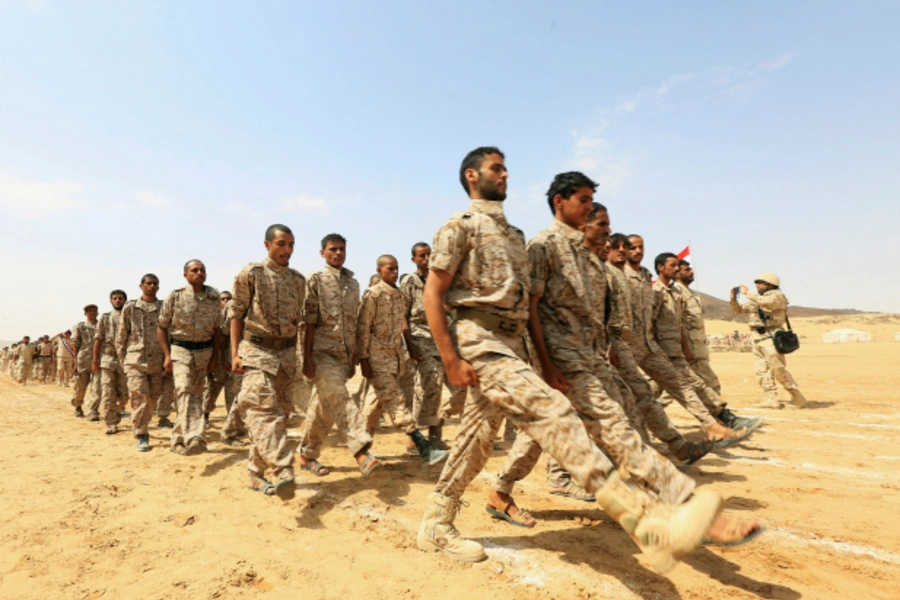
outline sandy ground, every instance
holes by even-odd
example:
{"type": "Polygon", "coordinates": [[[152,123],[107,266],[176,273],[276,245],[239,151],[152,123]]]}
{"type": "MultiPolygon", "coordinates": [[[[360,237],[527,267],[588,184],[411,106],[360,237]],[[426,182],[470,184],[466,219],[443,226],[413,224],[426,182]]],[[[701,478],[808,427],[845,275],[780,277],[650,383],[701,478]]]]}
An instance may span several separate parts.
{"type": "MultiPolygon", "coordinates": [[[[705,459],[688,471],[703,485],[715,486],[727,499],[726,506],[734,515],[761,518],[769,531],[754,544],[734,549],[700,548],[665,578],[645,569],[637,547],[594,505],[547,496],[543,463],[517,488],[517,500],[541,521],[532,531],[494,522],[483,510],[490,474],[500,468],[505,452],[497,451],[486,472],[471,485],[458,524],[462,531],[484,543],[491,560],[467,566],[415,549],[415,533],[426,497],[439,472],[420,470],[416,460],[403,455],[403,437],[391,429],[377,437],[375,451],[390,464],[377,476],[362,482],[347,450],[330,443],[322,458],[335,472],[322,480],[302,473],[296,498],[286,502],[252,492],[245,486],[244,451],[216,445],[224,409],[213,414],[210,453],[182,458],[167,451],[166,432],[151,430],[153,451],[139,455],[129,434],[105,437],[102,424],[75,419],[68,404],[69,391],[53,386],[19,386],[0,375],[2,477],[0,531],[0,598],[124,599],[287,598],[488,598],[495,600],[543,598],[748,599],[897,599],[900,576],[900,342],[824,346],[816,333],[836,324],[797,323],[807,340],[788,365],[812,402],[810,409],[773,411],[746,408],[759,399],[749,354],[715,354],[713,360],[731,405],[744,414],[766,416],[766,425],[746,443],[705,459]]],[[[680,406],[669,409],[674,422],[695,438],[700,430],[680,406]]]]}

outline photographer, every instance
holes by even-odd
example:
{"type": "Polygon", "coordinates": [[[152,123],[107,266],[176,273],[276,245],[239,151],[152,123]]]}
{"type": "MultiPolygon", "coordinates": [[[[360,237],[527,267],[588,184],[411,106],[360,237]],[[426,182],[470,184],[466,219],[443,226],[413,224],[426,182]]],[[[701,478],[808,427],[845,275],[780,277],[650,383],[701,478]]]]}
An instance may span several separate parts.
{"type": "Polygon", "coordinates": [[[730,304],[732,311],[738,314],[748,314],[752,338],[755,373],[756,377],[766,396],[766,400],[756,406],[763,408],[783,408],[777,397],[776,379],[790,393],[794,407],[801,408],[806,404],[806,399],[800,390],[798,385],[786,368],[786,357],[776,349],[773,339],[774,333],[784,329],[787,318],[788,300],[780,289],[780,281],[776,274],[764,272],[754,280],[758,293],[750,293],[744,284],[730,291],[730,304]],[[738,300],[738,294],[743,294],[749,302],[742,304],[738,300]]]}

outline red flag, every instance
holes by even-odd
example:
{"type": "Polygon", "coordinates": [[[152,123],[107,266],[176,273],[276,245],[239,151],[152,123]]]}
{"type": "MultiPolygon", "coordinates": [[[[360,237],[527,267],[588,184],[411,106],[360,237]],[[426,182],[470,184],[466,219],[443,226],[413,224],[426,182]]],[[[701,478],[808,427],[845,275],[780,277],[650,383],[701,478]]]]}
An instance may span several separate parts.
{"type": "Polygon", "coordinates": [[[691,262],[691,252],[690,245],[688,245],[680,252],[679,252],[677,256],[679,260],[683,260],[691,262]]]}

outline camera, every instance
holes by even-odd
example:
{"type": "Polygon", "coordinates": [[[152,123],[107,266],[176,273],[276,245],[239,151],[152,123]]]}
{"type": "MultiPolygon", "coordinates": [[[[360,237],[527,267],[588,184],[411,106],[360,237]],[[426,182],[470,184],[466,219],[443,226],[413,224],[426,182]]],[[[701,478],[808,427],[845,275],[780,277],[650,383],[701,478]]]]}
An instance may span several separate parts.
{"type": "Polygon", "coordinates": [[[739,296],[741,291],[740,286],[739,286],[732,288],[732,295],[735,299],[739,296]]]}

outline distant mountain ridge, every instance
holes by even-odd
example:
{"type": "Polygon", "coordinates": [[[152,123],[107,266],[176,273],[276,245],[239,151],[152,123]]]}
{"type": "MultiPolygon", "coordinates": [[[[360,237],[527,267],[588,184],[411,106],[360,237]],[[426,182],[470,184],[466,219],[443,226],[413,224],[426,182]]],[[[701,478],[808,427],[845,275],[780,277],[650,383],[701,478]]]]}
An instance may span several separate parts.
{"type": "MultiPolygon", "coordinates": [[[[745,323],[748,319],[747,315],[738,315],[732,312],[729,302],[701,292],[697,292],[701,299],[701,304],[705,312],[705,319],[741,322],[745,323]]],[[[789,316],[798,318],[805,317],[852,315],[865,314],[866,311],[862,311],[855,309],[831,309],[813,308],[794,305],[789,306],[789,316]]]]}

